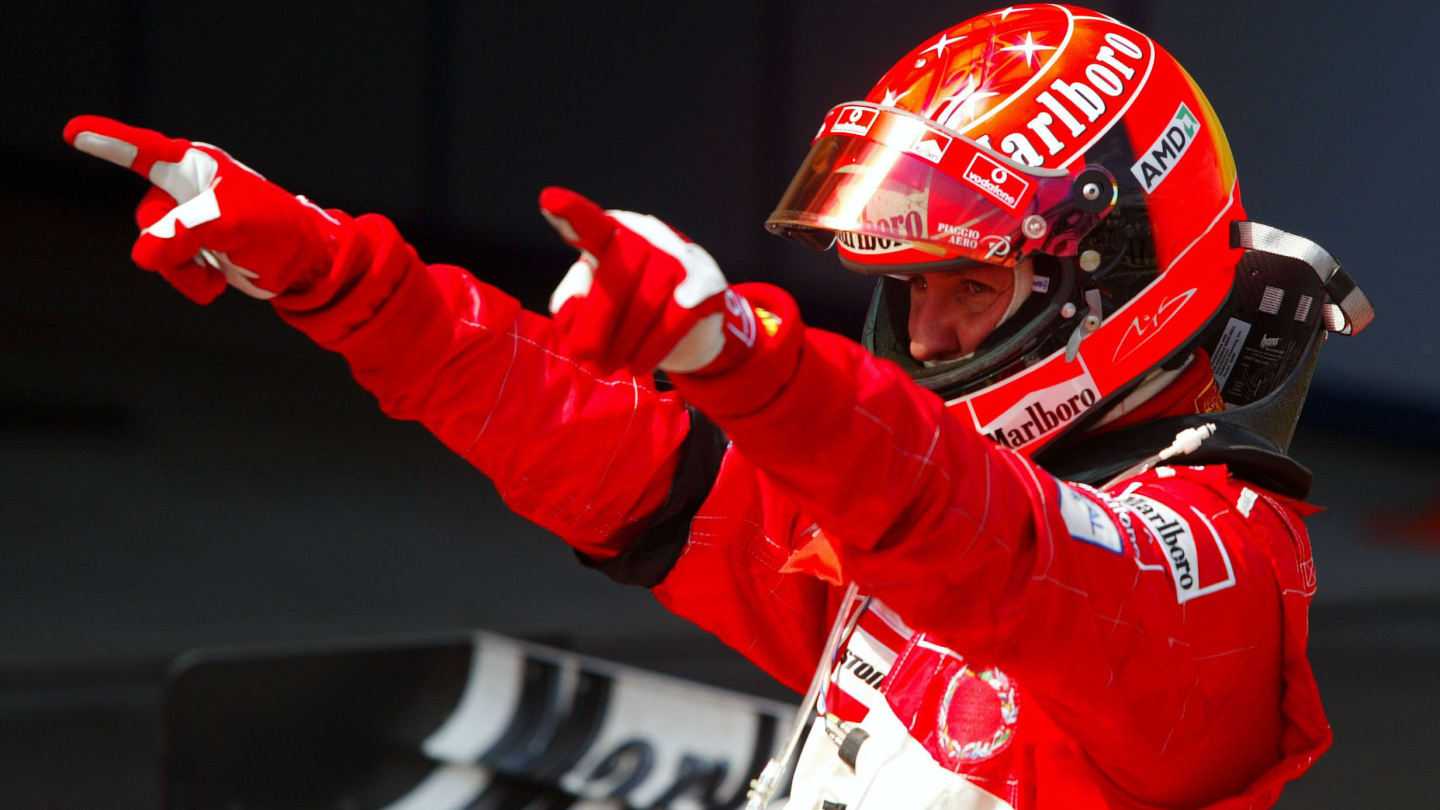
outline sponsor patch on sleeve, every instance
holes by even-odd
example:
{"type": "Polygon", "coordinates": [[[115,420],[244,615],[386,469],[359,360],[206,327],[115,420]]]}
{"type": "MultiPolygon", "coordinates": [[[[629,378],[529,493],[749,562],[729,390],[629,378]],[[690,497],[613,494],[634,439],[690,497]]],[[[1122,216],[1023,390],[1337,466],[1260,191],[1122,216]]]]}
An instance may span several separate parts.
{"type": "Polygon", "coordinates": [[[1057,481],[1060,511],[1070,535],[1074,539],[1093,544],[1118,554],[1125,553],[1121,530],[1112,514],[1095,502],[1067,484],[1057,481]]]}
{"type": "Polygon", "coordinates": [[[1186,507],[1185,513],[1157,500],[1131,492],[1123,496],[1119,501],[1137,516],[1153,538],[1168,567],[1179,603],[1234,586],[1236,579],[1232,562],[1214,527],[1204,515],[1192,507],[1186,507]]]}

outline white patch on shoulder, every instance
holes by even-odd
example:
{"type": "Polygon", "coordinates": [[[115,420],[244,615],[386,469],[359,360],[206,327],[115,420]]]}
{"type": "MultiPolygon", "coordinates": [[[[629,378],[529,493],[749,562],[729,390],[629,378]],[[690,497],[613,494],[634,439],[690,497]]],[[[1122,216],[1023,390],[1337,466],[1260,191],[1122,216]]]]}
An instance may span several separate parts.
{"type": "Polygon", "coordinates": [[[1121,532],[1111,514],[1093,501],[1066,484],[1057,482],[1059,493],[1059,509],[1072,538],[1096,545],[1118,554],[1124,552],[1121,532]]]}
{"type": "Polygon", "coordinates": [[[1248,488],[1243,488],[1237,501],[1236,506],[1238,510],[1244,517],[1249,518],[1254,505],[1258,499],[1258,493],[1248,488]]]}

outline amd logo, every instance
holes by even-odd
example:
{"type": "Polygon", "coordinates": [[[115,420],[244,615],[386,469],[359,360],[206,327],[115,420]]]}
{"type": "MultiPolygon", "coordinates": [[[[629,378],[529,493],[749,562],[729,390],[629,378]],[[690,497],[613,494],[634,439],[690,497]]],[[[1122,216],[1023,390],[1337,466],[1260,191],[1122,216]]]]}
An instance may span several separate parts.
{"type": "Polygon", "coordinates": [[[1201,128],[1200,122],[1182,101],[1176,112],[1159,137],[1132,167],[1131,171],[1147,193],[1152,193],[1189,148],[1201,128]]]}

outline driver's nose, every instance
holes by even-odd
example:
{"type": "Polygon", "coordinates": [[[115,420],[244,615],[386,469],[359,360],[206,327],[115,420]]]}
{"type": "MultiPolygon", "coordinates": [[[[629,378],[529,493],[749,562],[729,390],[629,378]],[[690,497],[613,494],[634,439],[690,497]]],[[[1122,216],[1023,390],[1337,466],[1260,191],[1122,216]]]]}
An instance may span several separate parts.
{"type": "Polygon", "coordinates": [[[946,298],[941,295],[930,294],[924,287],[923,282],[912,282],[910,290],[910,310],[908,323],[910,338],[910,355],[919,362],[945,359],[963,354],[963,348],[953,319],[957,316],[953,306],[946,306],[946,298]]]}

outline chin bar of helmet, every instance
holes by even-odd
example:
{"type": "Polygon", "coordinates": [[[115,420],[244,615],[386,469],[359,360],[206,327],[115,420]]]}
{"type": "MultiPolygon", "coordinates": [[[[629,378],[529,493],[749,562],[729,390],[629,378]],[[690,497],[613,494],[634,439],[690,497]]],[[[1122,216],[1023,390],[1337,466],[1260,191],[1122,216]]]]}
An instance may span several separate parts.
{"type": "Polygon", "coordinates": [[[1374,319],[1374,311],[1367,297],[1349,275],[1325,249],[1309,239],[1256,222],[1241,221],[1232,223],[1232,244],[1237,247],[1256,250],[1302,261],[1312,267],[1320,278],[1330,300],[1324,307],[1324,320],[1327,331],[1348,335],[1360,333],[1374,319]]]}

